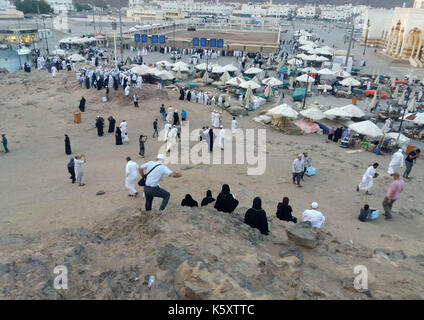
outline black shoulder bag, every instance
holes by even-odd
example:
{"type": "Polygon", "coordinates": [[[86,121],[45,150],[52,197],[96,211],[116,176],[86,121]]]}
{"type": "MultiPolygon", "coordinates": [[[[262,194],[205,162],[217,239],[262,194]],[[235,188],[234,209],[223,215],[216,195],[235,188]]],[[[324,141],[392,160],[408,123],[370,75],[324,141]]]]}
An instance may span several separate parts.
{"type": "Polygon", "coordinates": [[[145,186],[146,180],[147,177],[149,173],[150,173],[157,167],[161,165],[162,164],[158,164],[155,166],[147,173],[138,181],[138,185],[141,186],[145,186]]]}

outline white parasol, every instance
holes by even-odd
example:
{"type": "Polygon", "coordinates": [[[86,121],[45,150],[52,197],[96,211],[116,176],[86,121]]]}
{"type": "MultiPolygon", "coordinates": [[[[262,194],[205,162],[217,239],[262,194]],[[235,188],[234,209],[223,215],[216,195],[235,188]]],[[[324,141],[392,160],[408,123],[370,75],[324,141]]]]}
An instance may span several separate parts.
{"type": "Polygon", "coordinates": [[[371,121],[369,120],[365,120],[367,121],[364,121],[352,124],[349,125],[349,128],[354,131],[362,135],[364,135],[373,138],[378,138],[383,136],[383,134],[382,130],[371,121]]]}

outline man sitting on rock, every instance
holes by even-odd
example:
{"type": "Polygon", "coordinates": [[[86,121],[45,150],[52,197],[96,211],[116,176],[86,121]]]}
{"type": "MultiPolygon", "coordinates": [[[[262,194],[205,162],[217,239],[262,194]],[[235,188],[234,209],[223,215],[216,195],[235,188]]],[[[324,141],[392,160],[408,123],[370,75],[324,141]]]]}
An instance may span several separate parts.
{"type": "Polygon", "coordinates": [[[311,209],[309,210],[305,210],[302,214],[302,222],[309,221],[311,222],[312,226],[313,227],[317,228],[321,228],[325,222],[325,218],[321,212],[316,210],[318,207],[318,203],[314,201],[311,205],[311,209]]]}

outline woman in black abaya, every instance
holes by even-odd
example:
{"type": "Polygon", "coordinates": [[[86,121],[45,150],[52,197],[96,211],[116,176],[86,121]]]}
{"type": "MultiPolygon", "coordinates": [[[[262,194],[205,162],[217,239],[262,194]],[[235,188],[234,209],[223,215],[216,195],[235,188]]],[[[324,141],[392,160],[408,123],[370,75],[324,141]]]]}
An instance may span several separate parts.
{"type": "Polygon", "coordinates": [[[70,142],[70,140],[67,134],[65,134],[65,153],[68,155],[72,154],[70,142]]]}

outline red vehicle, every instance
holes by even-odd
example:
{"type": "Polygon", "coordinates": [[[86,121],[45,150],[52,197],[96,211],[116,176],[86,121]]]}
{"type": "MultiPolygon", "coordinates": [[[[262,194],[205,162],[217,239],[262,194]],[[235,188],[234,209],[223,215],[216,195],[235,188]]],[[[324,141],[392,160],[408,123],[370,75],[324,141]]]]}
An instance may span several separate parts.
{"type": "Polygon", "coordinates": [[[399,81],[395,81],[395,84],[400,84],[407,85],[408,83],[408,81],[403,81],[397,80],[399,81]]]}
{"type": "MultiPolygon", "coordinates": [[[[377,90],[366,90],[364,91],[365,97],[366,97],[375,95],[376,91],[377,90]]],[[[381,99],[387,99],[387,92],[383,91],[380,96],[381,99]]]]}

